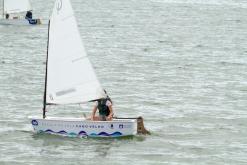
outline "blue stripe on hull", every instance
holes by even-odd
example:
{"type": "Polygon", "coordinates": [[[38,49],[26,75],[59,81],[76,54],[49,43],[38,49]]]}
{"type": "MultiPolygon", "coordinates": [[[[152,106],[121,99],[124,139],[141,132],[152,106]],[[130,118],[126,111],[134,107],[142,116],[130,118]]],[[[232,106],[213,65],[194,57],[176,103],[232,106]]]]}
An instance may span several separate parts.
{"type": "Polygon", "coordinates": [[[97,134],[98,133],[92,133],[88,135],[85,131],[81,131],[77,134],[78,133],[71,132],[69,133],[63,130],[56,132],[50,129],[48,129],[44,131],[42,130],[38,131],[41,133],[42,132],[52,134],[54,134],[66,136],[74,136],[81,137],[85,136],[96,137],[118,137],[124,135],[120,132],[115,132],[111,134],[109,134],[105,132],[101,132],[97,134]]]}

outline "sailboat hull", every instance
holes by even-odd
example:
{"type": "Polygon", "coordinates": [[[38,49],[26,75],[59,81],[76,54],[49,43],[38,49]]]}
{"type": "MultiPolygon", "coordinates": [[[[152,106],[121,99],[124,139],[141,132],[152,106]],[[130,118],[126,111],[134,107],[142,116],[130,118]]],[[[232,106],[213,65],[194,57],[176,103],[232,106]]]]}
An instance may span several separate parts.
{"type": "Polygon", "coordinates": [[[68,118],[48,117],[45,119],[34,117],[29,117],[29,118],[34,130],[34,132],[39,133],[44,133],[53,134],[72,137],[87,137],[85,136],[92,137],[117,137],[130,136],[135,135],[137,131],[136,120],[125,119],[123,120],[115,119],[111,121],[94,121],[86,120],[82,118],[68,118]]]}
{"type": "Polygon", "coordinates": [[[36,19],[37,21],[37,23],[30,23],[28,20],[24,19],[0,19],[0,25],[20,25],[18,26],[22,25],[20,26],[31,25],[37,25],[41,24],[41,23],[40,19],[36,19]]]}

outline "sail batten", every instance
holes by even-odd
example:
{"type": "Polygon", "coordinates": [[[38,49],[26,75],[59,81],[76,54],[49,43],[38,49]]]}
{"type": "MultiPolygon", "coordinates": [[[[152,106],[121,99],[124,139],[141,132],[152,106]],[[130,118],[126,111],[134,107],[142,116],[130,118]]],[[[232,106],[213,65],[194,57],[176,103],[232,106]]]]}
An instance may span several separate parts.
{"type": "Polygon", "coordinates": [[[32,10],[31,5],[29,1],[30,0],[4,0],[4,13],[7,14],[12,14],[17,13],[24,12],[32,10]]]}
{"type": "Polygon", "coordinates": [[[47,75],[47,79],[46,104],[71,104],[82,103],[98,99],[104,97],[104,94],[101,86],[97,78],[91,63],[88,58],[81,40],[79,32],[72,8],[69,0],[56,0],[50,20],[49,42],[48,50],[47,75]]]}

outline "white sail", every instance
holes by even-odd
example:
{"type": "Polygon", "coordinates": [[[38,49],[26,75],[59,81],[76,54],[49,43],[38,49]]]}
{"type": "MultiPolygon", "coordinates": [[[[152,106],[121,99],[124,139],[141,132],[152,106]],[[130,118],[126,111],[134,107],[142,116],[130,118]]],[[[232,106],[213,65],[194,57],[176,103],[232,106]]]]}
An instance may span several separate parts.
{"type": "Polygon", "coordinates": [[[24,12],[32,10],[31,8],[31,4],[30,4],[29,0],[4,0],[4,13],[7,14],[7,13],[10,14],[15,13],[24,12]]]}
{"type": "Polygon", "coordinates": [[[101,86],[97,78],[93,68],[88,58],[81,40],[77,25],[71,5],[69,0],[56,0],[52,15],[50,19],[49,42],[48,54],[47,75],[46,103],[57,104],[66,104],[87,102],[88,101],[98,99],[104,97],[101,86]]]}

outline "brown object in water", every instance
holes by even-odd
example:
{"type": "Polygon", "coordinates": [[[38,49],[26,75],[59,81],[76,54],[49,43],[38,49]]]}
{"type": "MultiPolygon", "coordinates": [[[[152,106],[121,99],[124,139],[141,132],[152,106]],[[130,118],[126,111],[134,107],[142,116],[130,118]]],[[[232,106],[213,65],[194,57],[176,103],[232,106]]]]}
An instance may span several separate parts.
{"type": "Polygon", "coordinates": [[[39,19],[37,19],[37,24],[41,24],[41,20],[39,19]]]}
{"type": "Polygon", "coordinates": [[[143,119],[141,116],[137,118],[137,134],[142,134],[147,135],[145,134],[150,134],[150,132],[149,131],[145,129],[143,119]]]}

